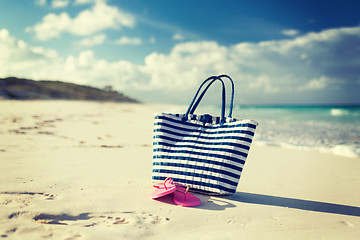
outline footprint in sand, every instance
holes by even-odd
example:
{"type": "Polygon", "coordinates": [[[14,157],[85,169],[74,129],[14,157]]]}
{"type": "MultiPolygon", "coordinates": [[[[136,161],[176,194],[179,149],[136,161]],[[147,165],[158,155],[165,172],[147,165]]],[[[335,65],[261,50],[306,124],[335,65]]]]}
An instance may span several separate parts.
{"type": "MultiPolygon", "coordinates": [[[[43,129],[41,128],[55,127],[54,123],[59,122],[64,120],[60,118],[56,118],[54,119],[44,120],[39,122],[35,122],[35,126],[23,126],[17,129],[10,129],[9,132],[11,133],[20,134],[24,134],[31,133],[33,132],[31,131],[43,129]]],[[[40,134],[51,135],[55,135],[55,133],[51,131],[38,131],[35,133],[40,134]]],[[[23,119],[18,118],[14,118],[13,117],[12,122],[17,123],[21,121],[23,119]]],[[[38,119],[40,118],[35,118],[38,119]]]]}
{"type": "Polygon", "coordinates": [[[38,131],[37,134],[51,135],[52,135],[56,134],[54,132],[46,131],[38,131]]]}
{"type": "Polygon", "coordinates": [[[161,217],[148,212],[123,212],[115,213],[113,212],[100,214],[96,213],[83,213],[76,215],[71,215],[64,213],[56,214],[42,213],[26,211],[12,213],[8,217],[8,221],[9,227],[7,231],[0,233],[0,236],[6,238],[11,235],[20,233],[26,238],[24,234],[30,234],[34,232],[34,230],[41,234],[42,238],[74,240],[81,238],[89,227],[90,232],[92,228],[100,229],[107,228],[113,228],[130,235],[134,232],[134,228],[140,230],[144,234],[150,233],[155,226],[159,224],[163,224],[171,220],[166,217],[161,217]]]}
{"type": "Polygon", "coordinates": [[[351,222],[345,221],[340,221],[340,223],[346,226],[350,227],[354,227],[356,225],[351,222]]]}
{"type": "Polygon", "coordinates": [[[17,228],[14,228],[10,229],[6,231],[5,230],[5,234],[0,235],[2,238],[6,238],[7,237],[11,234],[17,231],[17,228]]]}
{"type": "Polygon", "coordinates": [[[54,215],[48,214],[40,214],[32,218],[37,222],[45,224],[74,225],[86,227],[90,227],[103,226],[110,227],[112,226],[129,224],[140,228],[145,227],[149,225],[157,224],[166,222],[170,220],[169,218],[157,216],[150,213],[142,212],[143,213],[129,212],[124,212],[120,213],[110,213],[99,215],[92,213],[83,213],[76,216],[73,216],[65,214],[54,215]]]}
{"type": "Polygon", "coordinates": [[[27,134],[25,133],[27,132],[16,129],[12,129],[7,131],[10,133],[21,134],[27,134]]]}
{"type": "Polygon", "coordinates": [[[7,206],[13,206],[15,205],[19,207],[19,208],[23,208],[29,205],[33,199],[38,198],[42,198],[46,200],[53,200],[57,199],[55,194],[44,193],[38,192],[40,193],[34,192],[0,192],[0,205],[7,206]]]}
{"type": "Polygon", "coordinates": [[[71,226],[94,227],[100,226],[111,227],[122,225],[132,225],[138,228],[147,228],[152,225],[164,223],[170,221],[170,219],[166,217],[162,217],[145,212],[137,213],[139,212],[127,212],[98,214],[92,213],[82,213],[78,215],[71,215],[63,213],[61,214],[33,213],[28,211],[24,211],[22,212],[16,212],[9,215],[7,219],[12,219],[23,218],[32,219],[35,223],[46,224],[62,225],[71,226]]]}
{"type": "Polygon", "coordinates": [[[0,230],[0,238],[17,237],[14,239],[37,239],[42,238],[46,239],[48,238],[55,239],[59,239],[74,240],[83,236],[75,229],[64,229],[48,228],[44,228],[44,226],[38,225],[35,221],[34,224],[29,226],[26,222],[32,219],[35,214],[29,212],[26,211],[22,212],[14,213],[8,216],[9,222],[8,226],[13,226],[2,232],[2,234],[0,230]],[[33,233],[38,236],[35,238],[33,237],[33,233]],[[17,224],[16,228],[14,226],[17,224]]]}

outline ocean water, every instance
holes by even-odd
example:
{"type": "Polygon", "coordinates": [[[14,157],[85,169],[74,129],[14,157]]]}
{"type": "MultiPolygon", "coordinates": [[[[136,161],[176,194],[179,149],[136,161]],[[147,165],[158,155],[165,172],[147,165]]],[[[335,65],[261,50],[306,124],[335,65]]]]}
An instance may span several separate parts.
{"type": "Polygon", "coordinates": [[[235,106],[234,111],[234,116],[238,116],[242,118],[251,118],[258,121],[259,124],[254,141],[258,144],[272,145],[276,145],[289,148],[295,148],[307,150],[316,150],[324,152],[330,152],[334,154],[349,157],[360,157],[360,106],[255,106],[235,106]]]}
{"type": "MultiPolygon", "coordinates": [[[[293,148],[305,150],[315,150],[323,152],[327,152],[342,156],[360,158],[360,106],[245,106],[235,105],[233,111],[233,117],[238,118],[256,120],[259,124],[254,137],[254,144],[269,145],[274,145],[289,148],[293,148]]],[[[198,108],[197,113],[207,113],[218,116],[220,113],[220,106],[205,105],[198,108]]],[[[181,109],[186,112],[186,106],[181,109]]]]}

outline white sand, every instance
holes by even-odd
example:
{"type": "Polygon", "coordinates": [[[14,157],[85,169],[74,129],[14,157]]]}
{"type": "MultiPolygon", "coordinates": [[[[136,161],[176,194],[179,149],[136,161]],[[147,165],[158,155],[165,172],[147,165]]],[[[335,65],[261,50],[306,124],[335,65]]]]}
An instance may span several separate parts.
{"type": "Polygon", "coordinates": [[[346,158],[327,154],[253,145],[238,187],[238,192],[231,197],[214,197],[199,195],[203,202],[199,207],[185,208],[172,204],[170,197],[161,202],[152,200],[148,197],[152,190],[151,178],[152,162],[152,132],[154,112],[169,109],[169,106],[63,101],[0,101],[0,238],[7,239],[162,239],[263,239],[360,239],[360,158],[346,158]]]}

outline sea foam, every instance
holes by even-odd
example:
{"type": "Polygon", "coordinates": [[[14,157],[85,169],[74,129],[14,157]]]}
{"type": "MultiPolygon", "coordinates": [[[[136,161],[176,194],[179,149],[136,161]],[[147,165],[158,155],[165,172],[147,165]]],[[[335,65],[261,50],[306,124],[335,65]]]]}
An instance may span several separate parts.
{"type": "Polygon", "coordinates": [[[330,111],[332,116],[341,116],[348,115],[349,113],[349,111],[347,110],[342,109],[338,109],[334,108],[336,109],[331,109],[330,111]]]}

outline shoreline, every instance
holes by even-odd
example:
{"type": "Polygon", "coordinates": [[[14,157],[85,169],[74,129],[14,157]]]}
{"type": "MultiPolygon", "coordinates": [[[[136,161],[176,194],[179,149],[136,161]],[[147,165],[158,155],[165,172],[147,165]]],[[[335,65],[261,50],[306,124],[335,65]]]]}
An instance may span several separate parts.
{"type": "Polygon", "coordinates": [[[203,202],[198,208],[183,208],[173,204],[171,198],[155,201],[149,198],[152,188],[151,176],[152,162],[152,133],[154,112],[171,109],[172,105],[153,105],[143,104],[78,102],[68,101],[8,102],[0,101],[0,165],[0,235],[5,239],[115,239],[157,239],[170,236],[174,239],[297,239],[357,239],[360,233],[360,175],[360,162],[358,158],[339,157],[333,154],[282,148],[275,146],[252,145],[236,193],[232,196],[218,197],[196,194],[203,202]]]}
{"type": "Polygon", "coordinates": [[[307,151],[320,153],[331,154],[337,156],[348,158],[355,158],[360,160],[360,156],[354,152],[354,150],[351,145],[337,145],[333,147],[329,148],[324,147],[318,148],[320,147],[299,146],[289,144],[281,143],[269,143],[261,141],[256,141],[256,139],[253,143],[254,145],[263,146],[279,147],[279,148],[296,150],[309,152],[307,151]]]}

